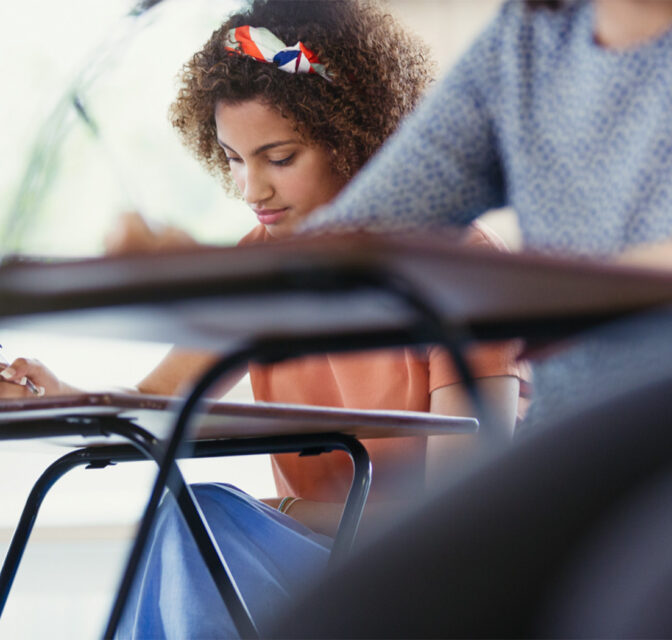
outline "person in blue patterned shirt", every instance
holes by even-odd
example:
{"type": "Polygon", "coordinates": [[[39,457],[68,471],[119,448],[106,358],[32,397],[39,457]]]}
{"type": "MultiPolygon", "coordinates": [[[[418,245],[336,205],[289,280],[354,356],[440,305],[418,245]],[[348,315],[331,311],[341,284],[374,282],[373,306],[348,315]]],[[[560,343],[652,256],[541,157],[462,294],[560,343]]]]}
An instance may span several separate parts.
{"type": "Polygon", "coordinates": [[[664,239],[672,235],[672,84],[672,3],[663,1],[605,0],[564,2],[555,10],[544,3],[526,3],[514,0],[506,2],[496,18],[383,149],[331,205],[311,216],[310,227],[363,227],[374,230],[415,229],[436,225],[465,225],[489,209],[512,205],[518,215],[525,247],[543,251],[595,256],[621,252],[629,246],[664,239]]]}
{"type": "MultiPolygon", "coordinates": [[[[672,57],[672,2],[661,0],[568,0],[552,2],[527,2],[508,0],[472,46],[387,143],[332,203],[312,213],[303,231],[337,230],[405,231],[452,225],[465,226],[490,209],[509,206],[516,210],[525,248],[548,253],[605,258],[672,237],[672,57]]],[[[593,387],[585,381],[600,372],[599,359],[587,343],[534,366],[534,396],[527,420],[530,425],[558,413],[593,387]]],[[[672,253],[664,245],[655,255],[659,259],[672,253]]]]}

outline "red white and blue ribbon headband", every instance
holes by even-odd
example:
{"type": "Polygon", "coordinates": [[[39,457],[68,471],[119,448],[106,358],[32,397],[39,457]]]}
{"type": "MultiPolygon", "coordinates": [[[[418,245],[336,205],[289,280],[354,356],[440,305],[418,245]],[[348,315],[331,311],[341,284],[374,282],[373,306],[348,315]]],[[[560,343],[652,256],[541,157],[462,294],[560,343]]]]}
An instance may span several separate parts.
{"type": "Polygon", "coordinates": [[[319,61],[317,56],[300,41],[292,46],[287,46],[269,30],[265,28],[257,28],[246,25],[229,30],[225,38],[225,48],[229,51],[242,55],[246,55],[260,61],[276,64],[282,70],[291,73],[315,73],[329,81],[333,80],[324,67],[319,61]]]}

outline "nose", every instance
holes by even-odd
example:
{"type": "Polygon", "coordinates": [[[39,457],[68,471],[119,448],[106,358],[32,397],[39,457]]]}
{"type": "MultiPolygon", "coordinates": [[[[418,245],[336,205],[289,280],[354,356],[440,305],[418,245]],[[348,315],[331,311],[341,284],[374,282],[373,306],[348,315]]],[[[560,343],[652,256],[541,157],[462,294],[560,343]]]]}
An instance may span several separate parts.
{"type": "Polygon", "coordinates": [[[246,202],[251,205],[262,203],[272,197],[274,193],[273,185],[263,170],[258,168],[247,165],[245,173],[244,182],[242,191],[246,202]]]}

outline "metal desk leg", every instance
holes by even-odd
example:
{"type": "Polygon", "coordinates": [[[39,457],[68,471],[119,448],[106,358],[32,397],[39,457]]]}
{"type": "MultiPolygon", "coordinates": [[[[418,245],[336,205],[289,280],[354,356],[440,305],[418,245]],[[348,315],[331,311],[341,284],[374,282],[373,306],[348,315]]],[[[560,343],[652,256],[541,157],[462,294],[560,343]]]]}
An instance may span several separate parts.
{"type": "MultiPolygon", "coordinates": [[[[181,512],[195,541],[218,590],[230,612],[242,609],[249,618],[247,610],[219,548],[195,499],[175,463],[172,463],[166,487],[174,494],[181,512]]],[[[66,455],[47,468],[31,491],[12,541],[0,575],[0,614],[4,607],[41,504],[46,494],[56,481],[71,469],[83,464],[91,464],[95,454],[83,459],[81,450],[66,455]]],[[[153,459],[160,467],[164,449],[152,436],[138,426],[123,422],[112,424],[108,422],[102,431],[121,435],[131,442],[138,458],[153,459]]],[[[118,624],[123,608],[116,611],[118,624]]],[[[116,625],[113,630],[108,628],[109,634],[105,636],[113,637],[116,625]]]]}
{"type": "MultiPolygon", "coordinates": [[[[102,450],[97,453],[94,448],[74,451],[56,461],[45,470],[33,487],[24,507],[19,523],[13,537],[0,573],[0,616],[3,611],[40,508],[47,493],[59,479],[69,471],[84,464],[103,467],[114,463],[115,459],[102,450]]],[[[169,489],[175,496],[179,508],[188,524],[191,532],[203,539],[203,528],[207,528],[207,524],[192,494],[180,473],[177,470],[169,485],[169,489]]],[[[199,548],[213,577],[220,584],[224,583],[228,577],[228,569],[221,552],[212,538],[212,545],[201,544],[199,548]]],[[[133,449],[135,455],[124,455],[125,459],[138,460],[153,460],[133,449]]]]}
{"type": "MultiPolygon", "coordinates": [[[[160,468],[117,593],[105,632],[104,638],[113,638],[127,600],[156,516],[163,491],[173,480],[176,459],[180,457],[190,421],[199,408],[202,399],[221,377],[257,358],[286,359],[288,349],[299,355],[326,350],[324,340],[308,338],[291,341],[274,339],[256,344],[245,344],[236,351],[222,358],[203,375],[183,404],[178,416],[171,436],[161,457],[160,468]]],[[[258,638],[258,632],[247,607],[223,559],[219,553],[220,564],[211,567],[209,559],[216,560],[211,551],[218,551],[211,532],[207,526],[189,488],[185,486],[176,495],[184,502],[185,516],[193,517],[193,525],[189,525],[195,541],[204,558],[241,638],[258,638]],[[222,582],[216,578],[216,573],[223,568],[222,582]]],[[[346,522],[352,517],[352,509],[347,509],[346,522]]],[[[360,334],[359,338],[365,342],[369,334],[360,334]]],[[[337,559],[341,552],[337,550],[337,559]]]]}
{"type": "MultiPolygon", "coordinates": [[[[81,452],[75,451],[61,458],[48,467],[35,484],[28,497],[16,530],[12,538],[0,575],[0,616],[4,609],[13,583],[43,500],[48,492],[59,479],[69,471],[84,464],[91,464],[91,459],[82,458],[81,452]]],[[[199,550],[204,558],[212,576],[220,586],[230,578],[225,560],[216,544],[205,519],[193,495],[180,473],[176,471],[169,484],[169,490],[174,494],[179,507],[192,534],[196,531],[195,539],[200,540],[199,550]],[[212,541],[210,545],[204,543],[203,529],[207,530],[212,541]]],[[[102,466],[112,463],[106,459],[102,466]]]]}
{"type": "MultiPolygon", "coordinates": [[[[164,489],[171,484],[176,466],[175,461],[181,454],[189,420],[198,407],[202,397],[207,391],[225,373],[249,362],[249,349],[243,347],[240,351],[219,361],[200,381],[181,409],[172,435],[162,455],[158,473],[129,557],[109,618],[104,634],[104,639],[113,638],[116,631],[150,535],[164,489]]],[[[225,564],[211,567],[207,558],[204,558],[222,598],[226,604],[235,626],[242,638],[258,638],[258,632],[247,608],[225,564]],[[221,569],[222,582],[214,575],[221,569]]],[[[191,531],[198,548],[210,546],[211,550],[217,550],[210,531],[201,519],[199,528],[191,531]]],[[[188,488],[183,492],[179,492],[180,501],[190,497],[195,510],[200,512],[188,488]]]]}
{"type": "Polygon", "coordinates": [[[353,463],[353,479],[339,524],[329,560],[329,567],[343,559],[351,549],[362,517],[370,486],[372,472],[370,459],[366,450],[358,440],[341,436],[345,445],[345,449],[349,454],[353,463]]]}
{"type": "Polygon", "coordinates": [[[7,599],[30,535],[33,529],[37,514],[45,496],[54,484],[66,473],[72,469],[85,463],[77,456],[77,452],[72,452],[54,462],[44,471],[31,490],[15,532],[12,538],[0,575],[0,616],[2,615],[7,599]]]}
{"type": "MultiPolygon", "coordinates": [[[[366,450],[356,438],[340,434],[319,434],[310,436],[289,436],[270,438],[252,439],[248,442],[233,441],[224,447],[230,455],[250,453],[288,451],[316,448],[324,450],[337,448],[347,451],[353,462],[353,481],[346,502],[330,557],[330,565],[342,558],[352,548],[371,483],[371,464],[366,450]]],[[[176,497],[178,505],[226,607],[242,637],[256,637],[257,631],[248,609],[204,516],[191,490],[185,482],[177,466],[174,462],[173,468],[166,478],[166,484],[176,497]]],[[[120,588],[104,638],[112,638],[121,617],[132,581],[120,588]]],[[[141,555],[128,561],[133,572],[125,574],[125,580],[136,572],[141,555]]],[[[138,548],[137,539],[134,551],[138,548]]]]}
{"type": "MultiPolygon", "coordinates": [[[[357,439],[339,434],[321,434],[301,436],[283,436],[266,438],[197,442],[191,457],[204,457],[258,454],[260,450],[272,452],[316,451],[345,450],[353,461],[353,479],[332,549],[330,564],[346,555],[353,544],[371,483],[371,466],[367,452],[357,439]]],[[[112,445],[103,447],[90,447],[71,452],[54,462],[44,471],[31,490],[9,548],[0,573],[0,616],[4,608],[39,512],[47,493],[61,477],[71,470],[79,466],[87,465],[91,468],[103,468],[116,462],[148,460],[147,454],[130,445],[112,445]]],[[[193,511],[184,500],[179,505],[184,514],[184,508],[193,511]]],[[[171,488],[177,491],[177,485],[171,488]]]]}
{"type": "Polygon", "coordinates": [[[280,453],[301,452],[305,455],[319,454],[337,449],[345,451],[351,458],[353,465],[353,478],[332,548],[330,559],[330,563],[336,562],[352,548],[370,488],[372,473],[370,459],[364,446],[354,437],[338,433],[295,435],[235,439],[214,442],[208,446],[205,442],[196,443],[193,457],[201,457],[200,450],[204,455],[232,456],[265,453],[280,453]]]}
{"type": "MultiPolygon", "coordinates": [[[[155,487],[161,481],[172,491],[176,498],[179,508],[217,589],[225,604],[239,633],[242,638],[257,638],[258,634],[249,612],[232,575],[201,510],[191,490],[186,483],[175,461],[175,457],[167,458],[164,447],[156,444],[153,437],[150,442],[134,428],[127,426],[123,435],[149,457],[153,458],[159,465],[159,472],[155,487]]],[[[113,638],[124,610],[131,587],[153,524],[153,519],[143,518],[131,552],[131,556],[104,633],[104,638],[113,638]],[[128,571],[128,566],[132,567],[132,571],[128,571]]],[[[148,507],[155,515],[162,496],[153,490],[148,507]]]]}

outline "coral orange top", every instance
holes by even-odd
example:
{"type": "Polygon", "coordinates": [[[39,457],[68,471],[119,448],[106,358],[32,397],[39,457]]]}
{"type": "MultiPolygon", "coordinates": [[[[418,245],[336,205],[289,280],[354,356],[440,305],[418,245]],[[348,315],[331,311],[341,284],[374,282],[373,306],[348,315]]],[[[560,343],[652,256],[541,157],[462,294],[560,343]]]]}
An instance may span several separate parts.
{"type": "MultiPolygon", "coordinates": [[[[304,357],[272,365],[250,364],[249,369],[255,401],[290,403],[360,409],[429,411],[431,393],[441,387],[461,382],[448,354],[439,347],[394,349],[304,357]]],[[[348,455],[340,450],[316,456],[300,456],[296,454],[280,454],[272,456],[273,473],[279,496],[291,495],[319,501],[344,501],[352,480],[352,466],[348,455]]],[[[427,437],[368,439],[365,444],[372,461],[373,473],[370,499],[380,499],[388,492],[424,487],[425,463],[427,437]]],[[[490,343],[476,346],[467,351],[467,358],[475,377],[510,375],[520,377],[521,373],[516,360],[521,347],[517,341],[490,343]]],[[[482,225],[473,224],[465,241],[470,245],[506,250],[502,242],[482,225]]],[[[259,225],[243,238],[239,244],[265,243],[274,241],[263,225],[259,225]]]]}

